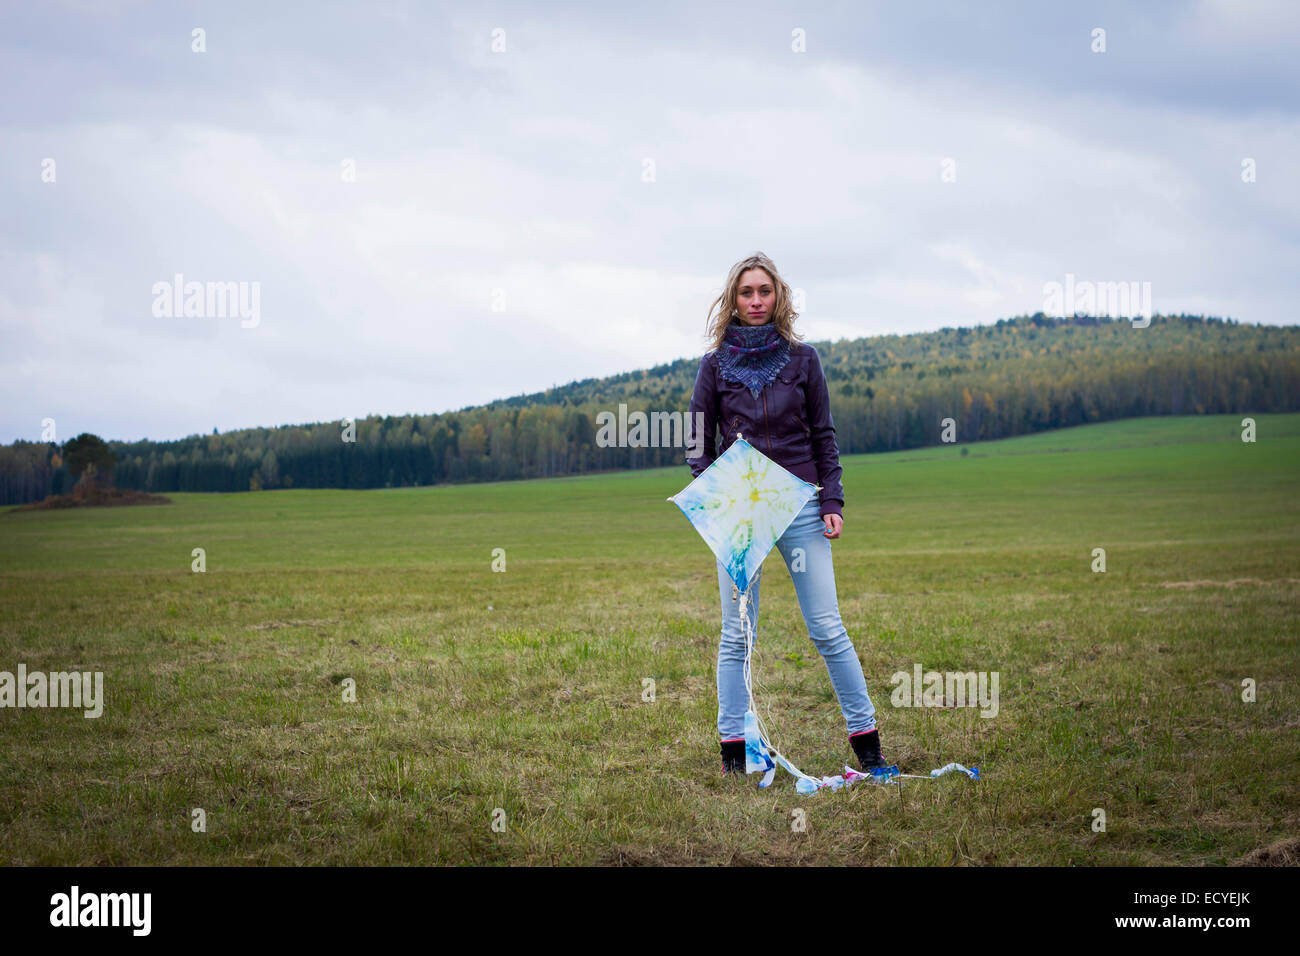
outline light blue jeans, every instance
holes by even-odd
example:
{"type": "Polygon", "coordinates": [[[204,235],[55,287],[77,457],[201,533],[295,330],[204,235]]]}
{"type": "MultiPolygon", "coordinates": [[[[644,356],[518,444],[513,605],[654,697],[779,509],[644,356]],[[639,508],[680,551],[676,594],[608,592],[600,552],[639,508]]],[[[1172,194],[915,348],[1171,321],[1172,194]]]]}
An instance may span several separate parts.
{"type": "MultiPolygon", "coordinates": [[[[835,586],[831,542],[826,536],[817,496],[809,500],[776,544],[789,569],[809,636],[824,661],[850,735],[875,728],[875,709],[869,697],[862,667],[840,617],[835,586]]],[[[731,578],[720,562],[717,563],[722,615],[722,624],[717,666],[718,732],[723,740],[743,738],[748,698],[743,675],[746,641],[731,578]]],[[[757,646],[760,576],[751,586],[747,611],[757,646]]],[[[770,555],[763,568],[771,564],[770,555]]]]}

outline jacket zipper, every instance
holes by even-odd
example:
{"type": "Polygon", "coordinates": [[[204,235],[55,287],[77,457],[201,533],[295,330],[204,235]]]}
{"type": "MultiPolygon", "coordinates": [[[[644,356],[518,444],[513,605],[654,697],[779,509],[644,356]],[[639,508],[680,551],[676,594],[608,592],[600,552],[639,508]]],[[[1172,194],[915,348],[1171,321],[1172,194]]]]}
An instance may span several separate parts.
{"type": "Polygon", "coordinates": [[[765,426],[767,438],[768,453],[770,457],[772,452],[770,436],[770,425],[768,421],[768,416],[766,402],[766,390],[764,390],[762,396],[764,412],[765,426]]]}

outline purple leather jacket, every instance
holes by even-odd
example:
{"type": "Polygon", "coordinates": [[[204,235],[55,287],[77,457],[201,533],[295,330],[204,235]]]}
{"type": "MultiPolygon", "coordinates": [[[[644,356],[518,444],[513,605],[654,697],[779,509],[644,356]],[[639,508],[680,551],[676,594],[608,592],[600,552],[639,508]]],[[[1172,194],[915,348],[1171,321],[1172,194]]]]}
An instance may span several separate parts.
{"type": "Polygon", "coordinates": [[[814,346],[792,342],[789,359],[776,378],[755,399],[745,385],[725,380],[719,373],[715,351],[710,351],[702,358],[688,414],[688,444],[694,444],[693,428],[697,412],[703,412],[704,434],[702,457],[685,459],[696,477],[733,443],[738,432],[757,449],[804,480],[820,485],[820,515],[843,513],[842,473],[824,373],[814,346]],[[715,430],[720,429],[724,438],[715,451],[715,430]]]}

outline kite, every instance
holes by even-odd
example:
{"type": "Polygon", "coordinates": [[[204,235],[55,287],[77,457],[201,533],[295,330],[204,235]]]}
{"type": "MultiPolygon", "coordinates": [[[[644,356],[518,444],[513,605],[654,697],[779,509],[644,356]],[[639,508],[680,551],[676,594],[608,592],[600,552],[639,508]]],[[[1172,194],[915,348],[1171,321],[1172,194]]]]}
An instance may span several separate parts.
{"type": "MultiPolygon", "coordinates": [[[[804,506],[821,488],[804,481],[758,451],[738,434],[736,440],[681,492],[665,500],[674,502],[708,545],[734,583],[746,639],[744,676],[749,703],[744,722],[746,773],[762,772],[758,786],[765,789],[772,783],[778,764],[794,776],[798,793],[809,794],[824,788],[835,790],[862,781],[891,783],[899,777],[926,778],[900,773],[896,765],[859,772],[846,765],[844,774],[818,778],[805,774],[776,749],[756,710],[752,686],[753,631],[747,610],[751,587],[758,579],[764,560],[804,506]]],[[[930,774],[934,778],[955,769],[979,780],[977,769],[951,764],[930,774]]]]}

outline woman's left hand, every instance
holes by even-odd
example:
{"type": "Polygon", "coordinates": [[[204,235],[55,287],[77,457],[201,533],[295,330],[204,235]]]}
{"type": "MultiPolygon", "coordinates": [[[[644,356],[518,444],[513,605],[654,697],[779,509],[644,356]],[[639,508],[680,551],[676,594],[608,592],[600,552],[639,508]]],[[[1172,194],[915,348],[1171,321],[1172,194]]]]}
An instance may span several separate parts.
{"type": "Polygon", "coordinates": [[[842,518],[839,514],[827,514],[822,516],[826,529],[824,533],[825,537],[833,539],[839,537],[843,522],[842,518]]]}

